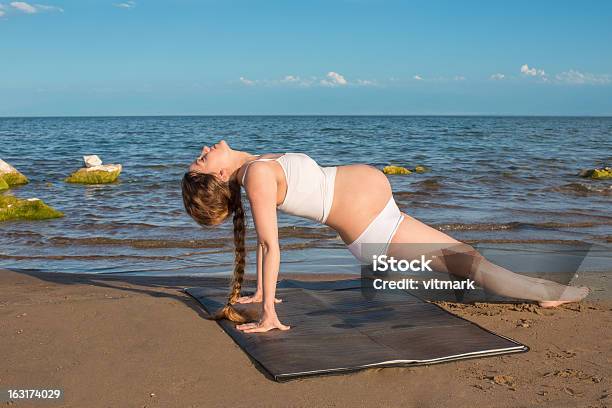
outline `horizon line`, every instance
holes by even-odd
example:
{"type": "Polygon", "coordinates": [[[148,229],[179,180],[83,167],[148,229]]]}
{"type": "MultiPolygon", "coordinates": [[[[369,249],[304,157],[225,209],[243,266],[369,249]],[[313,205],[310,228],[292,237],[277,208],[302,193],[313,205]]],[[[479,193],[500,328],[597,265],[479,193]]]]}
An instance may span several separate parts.
{"type": "Polygon", "coordinates": [[[0,115],[0,119],[20,119],[85,118],[140,118],[163,117],[495,117],[555,118],[612,118],[612,114],[481,114],[476,113],[472,114],[154,114],[132,115],[27,115],[18,116],[16,115],[4,116],[0,115]]]}

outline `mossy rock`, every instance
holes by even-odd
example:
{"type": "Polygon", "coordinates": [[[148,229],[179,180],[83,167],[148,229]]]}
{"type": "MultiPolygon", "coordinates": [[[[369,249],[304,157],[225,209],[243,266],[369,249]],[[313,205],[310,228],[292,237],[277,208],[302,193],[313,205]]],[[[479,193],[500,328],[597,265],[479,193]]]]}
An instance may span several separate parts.
{"type": "Polygon", "coordinates": [[[417,173],[424,173],[430,170],[428,168],[424,166],[419,165],[415,167],[414,171],[417,173]]]}
{"type": "Polygon", "coordinates": [[[612,167],[604,167],[606,168],[594,169],[584,170],[580,172],[580,177],[595,179],[599,180],[612,179],[612,167]]]}
{"type": "Polygon", "coordinates": [[[7,173],[1,175],[10,187],[28,184],[29,182],[28,178],[22,174],[18,172],[10,172],[12,173],[7,173]]]}
{"type": "Polygon", "coordinates": [[[23,199],[8,195],[0,195],[0,221],[19,220],[40,220],[64,217],[63,213],[54,209],[43,202],[42,200],[34,198],[28,199],[23,199]]]}
{"type": "Polygon", "coordinates": [[[594,169],[591,178],[596,179],[612,179],[612,168],[607,167],[609,168],[598,169],[594,169]]]}
{"type": "Polygon", "coordinates": [[[69,183],[86,184],[106,184],[115,182],[118,178],[122,169],[121,165],[104,165],[88,168],[82,168],[78,170],[65,179],[65,182],[69,183]]]}
{"type": "Polygon", "coordinates": [[[393,175],[405,175],[410,174],[413,172],[408,169],[404,167],[390,165],[383,168],[383,172],[384,174],[393,175]]]}
{"type": "Polygon", "coordinates": [[[0,159],[0,175],[8,185],[10,187],[26,184],[30,181],[15,168],[11,165],[4,161],[5,160],[0,159]]]}
{"type": "Polygon", "coordinates": [[[0,191],[6,190],[10,187],[9,186],[2,176],[1,174],[0,177],[0,191]]]}

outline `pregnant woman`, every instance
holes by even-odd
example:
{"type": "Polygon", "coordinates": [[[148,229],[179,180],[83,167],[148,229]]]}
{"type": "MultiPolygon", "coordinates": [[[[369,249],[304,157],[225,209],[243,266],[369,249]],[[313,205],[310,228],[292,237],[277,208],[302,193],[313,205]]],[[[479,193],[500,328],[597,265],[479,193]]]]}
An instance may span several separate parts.
{"type": "Polygon", "coordinates": [[[299,153],[253,155],[244,151],[234,150],[223,140],[211,147],[205,146],[182,180],[182,194],[186,211],[199,225],[208,226],[218,225],[233,215],[235,254],[235,266],[227,305],[217,314],[216,319],[226,318],[241,324],[236,327],[246,332],[265,332],[273,329],[288,330],[289,326],[280,323],[275,310],[275,292],[280,263],[280,253],[277,224],[277,209],[287,213],[317,221],[334,229],[354,256],[364,264],[371,264],[373,255],[387,255],[399,259],[413,260],[423,254],[416,248],[430,248],[427,254],[432,269],[471,279],[485,289],[498,295],[535,301],[544,307],[554,307],[564,303],[580,301],[589,293],[587,288],[567,286],[550,281],[517,274],[490,262],[472,248],[400,211],[393,198],[390,183],[385,175],[374,167],[360,164],[334,167],[321,167],[307,155],[299,153]],[[257,290],[253,296],[240,297],[245,265],[245,215],[241,198],[241,188],[245,189],[250,204],[257,237],[257,290]],[[262,312],[259,322],[249,322],[231,305],[262,301],[262,312]]]}

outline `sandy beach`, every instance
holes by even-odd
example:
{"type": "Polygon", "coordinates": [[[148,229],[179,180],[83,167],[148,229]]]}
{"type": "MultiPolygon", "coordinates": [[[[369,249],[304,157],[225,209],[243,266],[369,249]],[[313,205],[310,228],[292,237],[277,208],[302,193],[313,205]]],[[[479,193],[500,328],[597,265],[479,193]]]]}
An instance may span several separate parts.
{"type": "Polygon", "coordinates": [[[0,279],[0,407],[132,408],[301,407],[358,408],[612,408],[612,53],[612,1],[571,2],[409,1],[150,1],[0,0],[0,279]],[[265,287],[265,308],[254,302],[226,308],[231,283],[231,302],[265,287]],[[234,321],[253,323],[236,329],[234,321]]]}
{"type": "Polygon", "coordinates": [[[612,303],[606,298],[550,310],[524,304],[443,304],[448,310],[494,331],[527,344],[531,349],[529,353],[463,361],[425,367],[373,369],[346,375],[320,377],[277,383],[268,378],[203,311],[194,299],[181,292],[181,288],[209,284],[213,278],[103,277],[90,275],[27,273],[0,270],[0,388],[64,388],[65,398],[60,402],[6,402],[12,406],[111,407],[322,406],[374,406],[465,407],[480,406],[501,407],[605,407],[610,405],[610,379],[612,375],[610,330],[612,303]]]}

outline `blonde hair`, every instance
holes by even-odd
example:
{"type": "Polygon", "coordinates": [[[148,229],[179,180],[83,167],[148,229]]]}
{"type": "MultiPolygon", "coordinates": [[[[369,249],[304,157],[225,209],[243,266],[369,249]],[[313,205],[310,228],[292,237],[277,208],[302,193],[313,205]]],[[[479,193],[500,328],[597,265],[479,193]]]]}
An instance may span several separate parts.
{"type": "Polygon", "coordinates": [[[199,224],[203,226],[214,226],[222,223],[233,213],[233,224],[234,250],[235,257],[233,274],[227,304],[212,317],[217,320],[226,318],[234,322],[243,323],[248,319],[232,306],[240,296],[243,280],[246,260],[245,239],[245,215],[241,197],[241,187],[235,179],[228,182],[221,181],[213,175],[195,172],[187,172],[182,179],[182,194],[184,206],[188,214],[199,224]]]}

